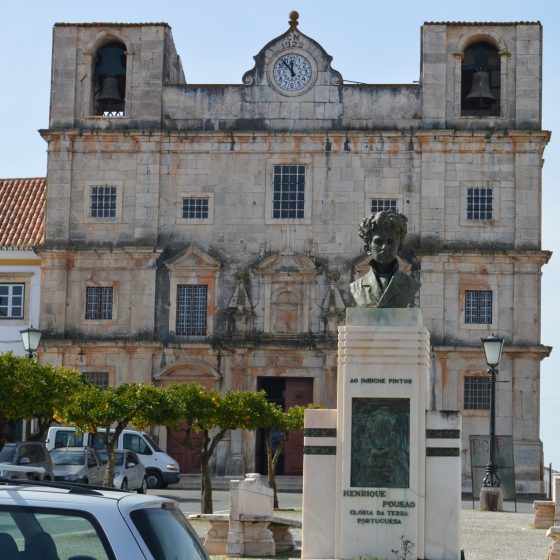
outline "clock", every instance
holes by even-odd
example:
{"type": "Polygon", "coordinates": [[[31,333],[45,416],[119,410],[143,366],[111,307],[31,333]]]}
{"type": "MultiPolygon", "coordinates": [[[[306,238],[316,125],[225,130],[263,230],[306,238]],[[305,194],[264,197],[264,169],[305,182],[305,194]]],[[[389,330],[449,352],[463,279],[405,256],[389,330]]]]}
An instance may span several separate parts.
{"type": "Polygon", "coordinates": [[[310,56],[296,51],[279,53],[271,62],[269,68],[269,74],[271,83],[276,90],[285,95],[298,95],[310,89],[313,85],[317,76],[317,70],[315,62],[310,56]]]}

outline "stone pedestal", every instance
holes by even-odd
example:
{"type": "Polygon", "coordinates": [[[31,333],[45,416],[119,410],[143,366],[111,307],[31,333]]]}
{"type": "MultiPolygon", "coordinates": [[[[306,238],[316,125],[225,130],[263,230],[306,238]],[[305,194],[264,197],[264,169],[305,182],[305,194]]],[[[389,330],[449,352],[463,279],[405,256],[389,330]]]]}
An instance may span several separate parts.
{"type": "Polygon", "coordinates": [[[426,457],[425,550],[425,558],[434,559],[457,559],[460,546],[461,479],[461,434],[462,422],[461,413],[454,411],[427,411],[426,416],[426,457]]]}
{"type": "Polygon", "coordinates": [[[226,549],[228,555],[235,556],[274,556],[276,551],[272,533],[268,528],[269,520],[273,513],[273,490],[263,483],[260,473],[249,473],[244,480],[238,480],[230,481],[230,503],[229,526],[226,549]]]}
{"type": "Polygon", "coordinates": [[[501,487],[482,487],[480,494],[480,509],[483,511],[499,511],[503,509],[503,493],[501,487]]]}
{"type": "Polygon", "coordinates": [[[546,534],[548,537],[552,539],[552,543],[550,545],[548,553],[546,560],[560,560],[560,527],[554,526],[549,529],[546,534]]]}
{"type": "Polygon", "coordinates": [[[554,501],[540,501],[538,500],[533,502],[533,509],[535,513],[533,524],[534,529],[548,529],[554,525],[555,505],[554,501]]]}
{"type": "Polygon", "coordinates": [[[302,559],[333,558],[335,545],[335,507],[334,496],[336,480],[337,409],[307,409],[305,413],[303,481],[302,516],[302,559]]]}
{"type": "Polygon", "coordinates": [[[337,410],[306,410],[305,420],[302,559],[374,557],[393,558],[395,549],[402,555],[404,541],[412,545],[406,559],[458,560],[461,465],[460,443],[461,418],[458,412],[426,412],[430,363],[430,346],[428,333],[422,324],[421,310],[416,309],[347,309],[346,326],[339,328],[337,410]]]}
{"type": "Polygon", "coordinates": [[[554,521],[553,525],[559,527],[560,525],[560,475],[553,475],[552,480],[552,500],[555,506],[554,521]]]}
{"type": "Polygon", "coordinates": [[[429,334],[422,324],[421,312],[417,309],[358,309],[347,309],[346,326],[339,328],[339,360],[337,440],[337,456],[335,558],[350,558],[367,555],[390,557],[392,549],[399,549],[402,536],[414,543],[413,558],[424,558],[425,432],[426,397],[430,358],[429,334]]]}

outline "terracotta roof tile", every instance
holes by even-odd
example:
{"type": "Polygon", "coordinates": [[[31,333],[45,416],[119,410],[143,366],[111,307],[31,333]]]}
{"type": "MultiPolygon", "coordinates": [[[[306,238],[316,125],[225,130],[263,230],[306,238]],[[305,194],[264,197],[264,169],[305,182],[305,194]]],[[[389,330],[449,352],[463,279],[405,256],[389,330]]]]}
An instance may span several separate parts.
{"type": "Polygon", "coordinates": [[[0,247],[21,248],[44,244],[45,224],[46,178],[16,178],[14,179],[0,179],[0,247]]]}

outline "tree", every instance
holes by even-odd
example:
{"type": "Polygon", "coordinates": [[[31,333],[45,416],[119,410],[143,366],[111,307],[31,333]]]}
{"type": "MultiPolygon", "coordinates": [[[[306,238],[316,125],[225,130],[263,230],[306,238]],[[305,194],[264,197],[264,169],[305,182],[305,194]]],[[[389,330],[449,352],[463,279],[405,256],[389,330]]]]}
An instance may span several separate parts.
{"type": "Polygon", "coordinates": [[[80,391],[84,385],[79,371],[57,367],[47,364],[42,364],[33,359],[16,356],[12,352],[0,354],[0,450],[3,446],[5,441],[5,430],[6,423],[37,418],[38,431],[31,435],[30,439],[40,439],[53,421],[56,410],[75,393],[80,391]]]}
{"type": "Polygon", "coordinates": [[[278,500],[275,476],[278,462],[283,451],[291,430],[298,430],[303,428],[304,424],[304,415],[305,407],[297,405],[292,407],[285,411],[278,405],[273,403],[268,403],[268,407],[265,413],[261,418],[259,427],[263,429],[267,455],[268,486],[273,489],[274,495],[274,508],[278,508],[278,500]]]}
{"type": "Polygon", "coordinates": [[[199,452],[201,461],[201,513],[213,513],[212,494],[210,471],[210,460],[219,442],[222,441],[228,430],[235,429],[255,430],[259,425],[260,419],[268,404],[264,392],[240,391],[231,390],[223,394],[215,389],[206,390],[196,383],[189,385],[173,385],[169,389],[180,412],[179,419],[182,423],[185,444],[192,446],[192,431],[202,433],[203,437],[202,447],[199,452]]]}
{"type": "Polygon", "coordinates": [[[157,425],[170,423],[174,420],[176,412],[171,404],[168,392],[163,389],[153,385],[137,384],[132,383],[101,389],[94,385],[87,385],[83,391],[78,392],[62,406],[59,413],[62,421],[71,425],[81,432],[99,433],[107,451],[108,460],[105,472],[103,484],[109,487],[113,484],[115,460],[115,446],[122,431],[130,424],[142,429],[149,425],[157,425]]]}

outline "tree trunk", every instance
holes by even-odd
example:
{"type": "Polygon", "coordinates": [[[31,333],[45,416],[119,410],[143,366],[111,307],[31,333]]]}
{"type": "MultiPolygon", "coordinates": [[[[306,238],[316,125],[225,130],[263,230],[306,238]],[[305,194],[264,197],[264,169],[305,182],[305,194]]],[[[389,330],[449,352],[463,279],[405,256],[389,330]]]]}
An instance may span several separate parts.
{"type": "Polygon", "coordinates": [[[279,509],[279,504],[277,492],[277,488],[275,476],[278,463],[286,442],[286,435],[283,433],[277,448],[273,454],[271,440],[272,431],[266,431],[265,436],[267,455],[268,484],[271,489],[273,489],[273,505],[274,509],[279,509]]]}
{"type": "Polygon", "coordinates": [[[212,514],[213,512],[212,492],[211,479],[209,465],[209,458],[206,454],[202,454],[201,459],[201,513],[206,514],[212,514]]]}
{"type": "Polygon", "coordinates": [[[105,442],[106,449],[107,453],[107,464],[105,465],[105,469],[103,481],[103,486],[111,488],[113,487],[114,472],[115,464],[115,446],[116,440],[113,438],[108,438],[105,442]]]}

